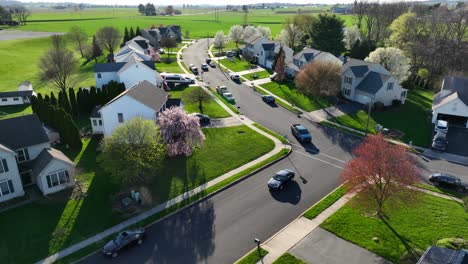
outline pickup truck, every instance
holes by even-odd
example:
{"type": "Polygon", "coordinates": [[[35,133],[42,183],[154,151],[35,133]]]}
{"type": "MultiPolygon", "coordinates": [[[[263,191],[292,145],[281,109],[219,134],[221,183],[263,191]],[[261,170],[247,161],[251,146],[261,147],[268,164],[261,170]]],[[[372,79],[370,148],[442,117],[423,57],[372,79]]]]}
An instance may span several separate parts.
{"type": "Polygon", "coordinates": [[[308,129],[303,126],[299,124],[294,124],[292,125],[291,126],[291,131],[294,137],[296,137],[297,140],[301,142],[310,142],[312,141],[312,137],[308,129]]]}
{"type": "Polygon", "coordinates": [[[226,86],[217,86],[216,88],[216,92],[221,95],[225,94],[223,93],[228,93],[229,91],[226,86]]]}

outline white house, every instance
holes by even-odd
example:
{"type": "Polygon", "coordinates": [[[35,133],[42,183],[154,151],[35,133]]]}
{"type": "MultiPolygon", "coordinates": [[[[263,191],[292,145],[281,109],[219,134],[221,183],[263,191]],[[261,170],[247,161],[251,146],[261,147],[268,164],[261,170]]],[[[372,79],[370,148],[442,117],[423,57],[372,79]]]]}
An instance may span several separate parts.
{"type": "Polygon", "coordinates": [[[245,47],[242,49],[242,53],[244,56],[248,54],[258,59],[259,55],[260,57],[260,52],[262,48],[262,44],[265,43],[270,42],[270,40],[258,34],[255,34],[250,37],[244,40],[245,47]]]}
{"type": "Polygon", "coordinates": [[[125,45],[118,50],[114,55],[114,62],[126,62],[130,61],[131,56],[138,61],[152,61],[152,54],[154,54],[154,48],[150,45],[148,40],[140,36],[137,36],[131,40],[127,41],[125,45]]]}
{"type": "Polygon", "coordinates": [[[432,107],[432,123],[435,123],[437,120],[442,119],[447,121],[451,124],[459,124],[468,128],[468,77],[464,77],[446,76],[442,83],[441,91],[434,96],[432,107]]]}
{"type": "Polygon", "coordinates": [[[5,92],[0,92],[0,106],[19,105],[25,104],[29,104],[30,103],[30,99],[35,93],[32,86],[31,82],[25,81],[20,84],[17,91],[5,92]]]}
{"type": "Polygon", "coordinates": [[[292,62],[288,63],[286,69],[286,73],[290,76],[294,77],[305,65],[314,61],[318,61],[334,63],[341,66],[343,64],[342,61],[332,54],[331,53],[318,50],[310,48],[305,48],[293,56],[292,62]]]}
{"type": "Polygon", "coordinates": [[[139,61],[131,57],[128,62],[106,63],[98,63],[94,65],[94,72],[96,83],[96,88],[102,88],[103,85],[107,84],[111,81],[114,81],[124,83],[127,89],[145,80],[151,83],[156,86],[162,86],[162,79],[158,72],[156,72],[155,67],[153,61],[139,61]]]}
{"type": "Polygon", "coordinates": [[[263,67],[270,69],[272,69],[274,60],[276,54],[278,54],[281,47],[282,47],[285,55],[285,65],[289,64],[288,63],[292,62],[293,56],[293,50],[277,41],[266,41],[268,42],[263,42],[260,46],[257,62],[257,63],[263,67]]]}
{"type": "Polygon", "coordinates": [[[342,93],[344,97],[350,100],[358,102],[363,104],[380,102],[389,107],[395,99],[404,104],[407,94],[407,90],[402,88],[397,81],[384,67],[379,64],[355,59],[350,59],[343,65],[342,72],[342,93]]]}
{"type": "Polygon", "coordinates": [[[158,113],[163,111],[170,106],[181,106],[180,100],[168,99],[168,93],[162,89],[153,85],[149,81],[144,81],[128,89],[100,108],[95,108],[90,117],[93,134],[102,134],[105,136],[109,136],[118,126],[135,117],[140,117],[151,120],[156,120],[158,113]]]}
{"type": "Polygon", "coordinates": [[[73,175],[73,162],[69,159],[61,152],[51,148],[49,139],[37,115],[33,114],[0,120],[0,202],[24,195],[23,187],[36,184],[44,195],[59,191],[74,185],[73,175]]]}

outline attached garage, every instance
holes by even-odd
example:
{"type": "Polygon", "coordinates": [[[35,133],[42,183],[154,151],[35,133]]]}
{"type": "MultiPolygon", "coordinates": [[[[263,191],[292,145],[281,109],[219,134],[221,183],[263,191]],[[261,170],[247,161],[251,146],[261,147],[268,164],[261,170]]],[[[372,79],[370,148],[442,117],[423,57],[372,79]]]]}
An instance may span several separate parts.
{"type": "Polygon", "coordinates": [[[447,120],[450,126],[459,126],[468,128],[468,78],[462,77],[446,77],[443,82],[441,91],[434,97],[432,109],[432,123],[434,123],[438,120],[447,120]]]}

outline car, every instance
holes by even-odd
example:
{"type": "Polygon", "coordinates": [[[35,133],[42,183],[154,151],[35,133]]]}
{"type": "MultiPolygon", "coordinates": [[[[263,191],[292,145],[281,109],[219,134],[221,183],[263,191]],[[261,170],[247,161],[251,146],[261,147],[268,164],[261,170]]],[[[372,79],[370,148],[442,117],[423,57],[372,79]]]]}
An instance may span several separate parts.
{"type": "Polygon", "coordinates": [[[229,92],[225,92],[224,94],[223,92],[223,97],[229,102],[234,102],[235,100],[234,96],[229,92]]]}
{"type": "Polygon", "coordinates": [[[189,68],[196,76],[198,73],[198,69],[194,64],[190,64],[189,67],[189,68]]]}
{"type": "Polygon", "coordinates": [[[211,121],[210,117],[206,115],[199,113],[193,113],[190,115],[197,117],[199,120],[200,124],[209,124],[211,121]]]}
{"type": "Polygon", "coordinates": [[[237,74],[230,74],[230,79],[234,81],[239,81],[240,80],[240,76],[237,74]]]}
{"type": "Polygon", "coordinates": [[[434,185],[439,186],[451,188],[461,192],[468,193],[468,183],[466,183],[462,181],[457,177],[449,174],[443,173],[435,173],[430,176],[429,181],[433,183],[434,185]]]}
{"type": "Polygon", "coordinates": [[[231,51],[227,51],[229,52],[226,52],[226,56],[229,57],[234,57],[235,56],[235,52],[231,51]]]}
{"type": "Polygon", "coordinates": [[[294,124],[292,125],[291,126],[291,131],[293,135],[298,141],[303,142],[310,142],[312,141],[312,137],[310,133],[307,128],[306,128],[300,124],[294,124]]]}
{"type": "Polygon", "coordinates": [[[272,104],[270,103],[275,103],[275,97],[271,95],[267,94],[269,95],[264,95],[263,94],[262,99],[265,103],[272,104]]]}
{"type": "Polygon", "coordinates": [[[268,181],[267,185],[270,190],[282,190],[286,184],[294,178],[295,174],[294,172],[288,169],[284,169],[279,171],[268,181]]]}
{"type": "Polygon", "coordinates": [[[225,93],[229,92],[226,86],[217,86],[216,88],[216,92],[221,95],[223,95],[225,93]]]}
{"type": "Polygon", "coordinates": [[[435,132],[441,131],[447,133],[448,133],[448,122],[443,120],[437,120],[436,124],[435,125],[435,132]]]}
{"type": "Polygon", "coordinates": [[[145,234],[145,230],[142,228],[137,229],[126,230],[119,233],[115,238],[110,241],[104,246],[102,251],[104,255],[109,256],[115,258],[119,255],[120,251],[130,245],[135,244],[141,245],[143,242],[143,238],[145,234]]]}
{"type": "Polygon", "coordinates": [[[208,71],[209,69],[208,64],[204,63],[202,64],[201,65],[201,69],[204,71],[208,71]]]}
{"type": "Polygon", "coordinates": [[[205,60],[206,64],[210,64],[211,61],[212,63],[212,59],[208,58],[205,60]]]}
{"type": "Polygon", "coordinates": [[[216,65],[214,61],[210,61],[208,64],[210,67],[215,68],[216,66],[216,65]]]}
{"type": "Polygon", "coordinates": [[[431,147],[433,150],[438,151],[444,152],[447,148],[448,142],[446,138],[446,133],[441,131],[440,131],[438,132],[437,132],[433,139],[433,141],[431,147]]]}

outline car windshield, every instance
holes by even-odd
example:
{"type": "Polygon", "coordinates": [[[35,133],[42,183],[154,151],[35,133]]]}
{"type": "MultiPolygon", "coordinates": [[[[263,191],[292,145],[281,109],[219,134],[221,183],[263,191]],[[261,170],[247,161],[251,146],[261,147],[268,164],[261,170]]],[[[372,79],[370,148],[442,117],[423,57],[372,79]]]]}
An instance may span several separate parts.
{"type": "Polygon", "coordinates": [[[435,141],[435,143],[444,144],[445,142],[446,141],[442,138],[436,138],[435,141]]]}
{"type": "Polygon", "coordinates": [[[303,135],[308,134],[309,134],[309,131],[307,129],[303,128],[299,128],[298,131],[300,134],[305,134],[303,135]]]}
{"type": "Polygon", "coordinates": [[[287,175],[283,174],[276,174],[273,178],[278,181],[284,181],[287,177],[287,175]]]}

